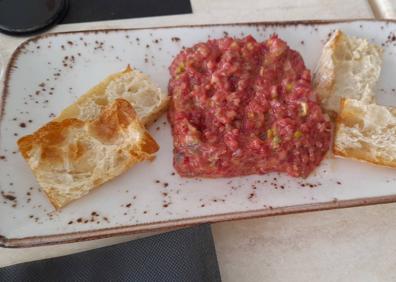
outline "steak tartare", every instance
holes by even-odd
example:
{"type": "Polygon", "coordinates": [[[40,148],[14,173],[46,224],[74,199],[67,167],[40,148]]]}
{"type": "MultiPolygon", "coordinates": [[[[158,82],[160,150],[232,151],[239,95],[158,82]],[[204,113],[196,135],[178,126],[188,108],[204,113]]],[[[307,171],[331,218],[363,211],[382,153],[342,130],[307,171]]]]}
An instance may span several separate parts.
{"type": "Polygon", "coordinates": [[[171,96],[171,104],[168,117],[171,124],[174,144],[174,167],[181,176],[192,177],[227,177],[254,174],[262,174],[273,171],[284,172],[296,177],[306,177],[318,166],[329,148],[331,135],[331,124],[323,113],[314,96],[311,85],[311,75],[299,53],[289,48],[286,42],[274,35],[264,42],[257,42],[251,35],[242,39],[226,38],[199,43],[180,52],[170,66],[169,92],[171,96]]]}

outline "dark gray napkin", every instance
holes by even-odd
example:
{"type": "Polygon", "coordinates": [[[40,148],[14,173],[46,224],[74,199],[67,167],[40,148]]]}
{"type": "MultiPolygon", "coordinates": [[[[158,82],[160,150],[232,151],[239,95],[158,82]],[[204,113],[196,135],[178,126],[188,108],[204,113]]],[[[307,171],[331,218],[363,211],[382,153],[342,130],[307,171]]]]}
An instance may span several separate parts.
{"type": "Polygon", "coordinates": [[[137,240],[61,257],[26,263],[0,268],[0,281],[132,281],[221,281],[210,225],[202,225],[195,227],[171,232],[137,240]]]}
{"type": "Polygon", "coordinates": [[[75,23],[97,21],[146,17],[183,14],[193,13],[190,0],[140,0],[94,0],[96,1],[88,0],[69,0],[70,3],[68,12],[62,23],[75,23]]]}

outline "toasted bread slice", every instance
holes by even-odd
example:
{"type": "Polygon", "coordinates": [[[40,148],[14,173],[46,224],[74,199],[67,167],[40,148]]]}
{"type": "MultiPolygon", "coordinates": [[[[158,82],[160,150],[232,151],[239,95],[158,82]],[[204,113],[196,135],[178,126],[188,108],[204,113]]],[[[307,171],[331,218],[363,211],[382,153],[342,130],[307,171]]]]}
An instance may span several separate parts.
{"type": "Polygon", "coordinates": [[[69,118],[76,118],[84,121],[95,119],[101,111],[101,109],[113,101],[118,98],[124,99],[131,103],[144,125],[149,125],[159,117],[167,108],[169,99],[167,93],[161,91],[161,89],[154,84],[147,75],[128,66],[124,71],[109,76],[97,85],[90,89],[87,93],[83,95],[74,103],[65,109],[59,116],[55,118],[55,121],[60,121],[69,118]]]}
{"type": "Polygon", "coordinates": [[[39,183],[55,208],[59,209],[76,199],[80,198],[96,187],[119,175],[140,161],[153,158],[154,154],[160,147],[144,128],[129,102],[122,99],[117,99],[102,108],[96,117],[88,121],[72,118],[66,118],[59,122],[50,122],[31,135],[26,136],[17,141],[21,153],[27,161],[39,183]]]}
{"type": "Polygon", "coordinates": [[[383,49],[379,46],[369,43],[366,39],[346,36],[347,35],[338,29],[331,37],[324,47],[315,72],[313,81],[314,89],[320,101],[323,108],[328,111],[339,112],[340,99],[343,97],[353,99],[361,100],[368,103],[373,102],[375,93],[373,90],[378,80],[380,74],[383,57],[383,49]]]}
{"type": "Polygon", "coordinates": [[[335,155],[362,160],[384,166],[396,167],[396,108],[387,107],[374,104],[368,104],[362,101],[353,99],[342,99],[340,112],[337,118],[334,141],[333,150],[335,155]]]}

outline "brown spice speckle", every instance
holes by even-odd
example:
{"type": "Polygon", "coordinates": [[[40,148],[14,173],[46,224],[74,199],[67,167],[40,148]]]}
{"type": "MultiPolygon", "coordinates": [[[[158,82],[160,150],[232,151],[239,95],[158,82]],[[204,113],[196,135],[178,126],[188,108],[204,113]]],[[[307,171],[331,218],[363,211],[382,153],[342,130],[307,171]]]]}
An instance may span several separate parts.
{"type": "Polygon", "coordinates": [[[1,190],[1,194],[4,199],[11,201],[15,201],[16,199],[16,197],[10,194],[7,194],[2,191],[1,190]]]}

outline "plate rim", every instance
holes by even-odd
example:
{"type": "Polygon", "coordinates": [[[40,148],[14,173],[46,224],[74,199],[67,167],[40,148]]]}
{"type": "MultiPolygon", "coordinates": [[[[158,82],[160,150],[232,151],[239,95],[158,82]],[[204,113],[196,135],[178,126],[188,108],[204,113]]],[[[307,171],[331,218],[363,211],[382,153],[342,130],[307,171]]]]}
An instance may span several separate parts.
{"type": "MultiPolygon", "coordinates": [[[[164,231],[187,227],[198,224],[222,222],[271,216],[293,214],[317,211],[381,204],[396,202],[396,194],[383,196],[369,197],[337,201],[336,197],[333,201],[318,203],[295,205],[276,208],[270,208],[203,216],[133,225],[128,225],[75,232],[50,235],[45,235],[17,238],[8,238],[0,234],[0,247],[9,248],[20,248],[71,243],[106,238],[116,236],[149,232],[164,231]]],[[[367,22],[396,23],[396,19],[380,19],[361,18],[357,19],[319,20],[264,21],[248,22],[207,24],[189,25],[174,25],[153,27],[131,28],[96,29],[47,33],[35,36],[24,41],[14,50],[8,62],[4,75],[3,88],[0,99],[0,128],[1,126],[9,89],[9,83],[14,65],[24,47],[31,42],[34,42],[44,38],[67,34],[102,33],[137,30],[148,30],[189,27],[194,28],[201,27],[255,25],[278,26],[307,25],[321,25],[338,23],[359,22],[367,22]]]]}
{"type": "Polygon", "coordinates": [[[224,222],[236,220],[251,219],[272,216],[276,216],[328,210],[346,208],[383,204],[396,202],[396,195],[383,196],[360,198],[340,201],[335,198],[333,201],[318,203],[297,205],[275,208],[257,209],[257,210],[218,214],[216,215],[210,215],[181,219],[140,224],[136,225],[129,225],[91,230],[51,235],[47,235],[17,238],[6,238],[0,234],[0,247],[9,248],[21,248],[72,243],[100,239],[118,236],[151,232],[168,231],[176,229],[185,228],[199,224],[209,224],[219,222],[224,222]]]}

